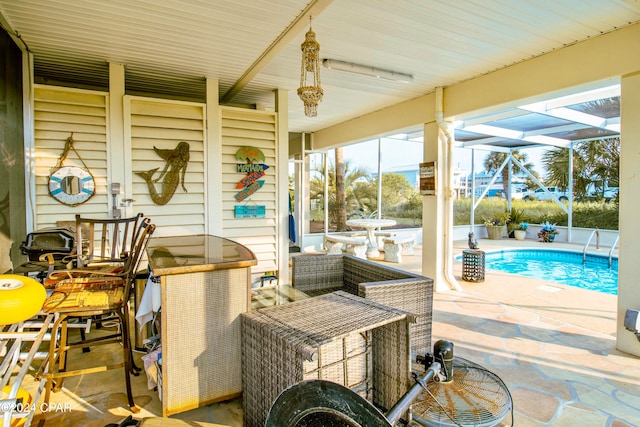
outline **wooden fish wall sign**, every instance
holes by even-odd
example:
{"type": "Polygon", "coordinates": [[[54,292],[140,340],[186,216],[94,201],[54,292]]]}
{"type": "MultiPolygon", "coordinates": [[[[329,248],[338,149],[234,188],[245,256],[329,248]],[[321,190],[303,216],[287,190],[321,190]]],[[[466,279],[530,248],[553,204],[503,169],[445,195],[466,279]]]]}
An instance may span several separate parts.
{"type": "Polygon", "coordinates": [[[260,149],[253,147],[240,147],[236,153],[236,159],[246,161],[246,163],[240,163],[236,164],[236,171],[247,175],[236,184],[236,189],[241,189],[235,196],[236,202],[242,202],[261,188],[265,181],[258,179],[265,175],[265,171],[270,167],[259,161],[265,162],[265,155],[260,149]]]}
{"type": "Polygon", "coordinates": [[[153,202],[157,205],[166,205],[172,198],[177,188],[179,183],[181,183],[183,190],[188,193],[184,181],[187,167],[190,156],[190,147],[187,142],[181,141],[174,150],[164,149],[159,149],[154,146],[154,150],[161,158],[165,160],[165,165],[162,171],[157,178],[153,177],[160,168],[154,168],[150,170],[141,172],[134,172],[139,176],[144,179],[148,186],[150,195],[153,202]],[[156,184],[162,179],[162,185],[160,193],[157,191],[156,184]]]}

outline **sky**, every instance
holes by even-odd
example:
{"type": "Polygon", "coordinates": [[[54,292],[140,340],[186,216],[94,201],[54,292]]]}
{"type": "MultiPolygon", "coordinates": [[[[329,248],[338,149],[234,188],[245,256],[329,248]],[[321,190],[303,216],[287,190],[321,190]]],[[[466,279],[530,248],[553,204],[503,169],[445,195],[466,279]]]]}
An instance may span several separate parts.
{"type": "MultiPolygon", "coordinates": [[[[408,167],[413,166],[417,168],[419,163],[423,161],[422,143],[413,142],[383,141],[382,152],[383,171],[404,166],[408,167]]],[[[345,160],[367,167],[372,172],[377,172],[378,155],[377,150],[377,140],[345,147],[344,151],[345,160]]],[[[454,156],[453,167],[471,172],[472,150],[463,148],[454,148],[454,156]]],[[[539,148],[521,150],[528,155],[527,162],[535,164],[535,170],[543,176],[541,157],[545,149],[539,148]]],[[[475,156],[475,163],[476,173],[484,171],[484,161],[490,151],[477,150],[475,156]]]]}

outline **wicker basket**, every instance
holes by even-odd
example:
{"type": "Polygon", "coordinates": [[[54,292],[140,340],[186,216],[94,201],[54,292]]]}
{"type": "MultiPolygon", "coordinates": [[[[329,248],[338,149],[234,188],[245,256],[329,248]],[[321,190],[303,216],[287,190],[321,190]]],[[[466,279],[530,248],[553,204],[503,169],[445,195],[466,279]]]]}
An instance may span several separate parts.
{"type": "Polygon", "coordinates": [[[486,226],[488,237],[489,239],[494,240],[498,240],[502,239],[503,232],[504,226],[486,226]]]}

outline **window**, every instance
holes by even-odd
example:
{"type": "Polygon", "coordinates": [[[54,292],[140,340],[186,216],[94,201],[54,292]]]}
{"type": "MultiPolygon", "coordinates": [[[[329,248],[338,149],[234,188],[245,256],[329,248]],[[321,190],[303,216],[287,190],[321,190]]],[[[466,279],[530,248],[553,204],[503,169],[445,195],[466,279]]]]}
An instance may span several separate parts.
{"type": "Polygon", "coordinates": [[[419,164],[423,156],[423,148],[422,137],[418,140],[400,139],[396,137],[391,137],[366,141],[330,150],[325,153],[308,153],[309,201],[309,233],[325,233],[325,219],[327,223],[327,231],[332,232],[349,230],[345,223],[346,219],[355,218],[378,217],[394,219],[401,228],[422,226],[422,198],[419,193],[419,164]],[[379,179],[380,174],[382,179],[380,184],[379,179]]]}

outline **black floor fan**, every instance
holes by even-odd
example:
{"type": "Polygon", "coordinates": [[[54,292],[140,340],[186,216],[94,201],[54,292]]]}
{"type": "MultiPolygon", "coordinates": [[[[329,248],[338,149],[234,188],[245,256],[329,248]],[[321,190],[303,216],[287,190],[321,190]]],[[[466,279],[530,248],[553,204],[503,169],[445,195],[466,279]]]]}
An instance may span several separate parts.
{"type": "Polygon", "coordinates": [[[372,404],[356,393],[339,384],[323,380],[307,380],[294,385],[282,392],[272,406],[266,420],[265,427],[393,427],[408,413],[408,420],[401,421],[411,426],[443,427],[448,426],[495,426],[504,418],[512,407],[511,397],[506,386],[499,377],[476,364],[453,356],[453,343],[442,340],[434,344],[434,353],[417,359],[427,368],[424,374],[415,376],[417,382],[389,411],[384,414],[372,404]]]}

